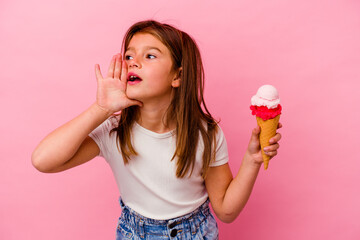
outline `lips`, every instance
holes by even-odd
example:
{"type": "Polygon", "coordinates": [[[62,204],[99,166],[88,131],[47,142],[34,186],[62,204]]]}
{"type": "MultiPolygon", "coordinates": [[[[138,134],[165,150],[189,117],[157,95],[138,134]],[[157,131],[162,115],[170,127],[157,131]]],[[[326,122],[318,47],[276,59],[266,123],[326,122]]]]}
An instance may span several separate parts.
{"type": "Polygon", "coordinates": [[[129,84],[132,83],[136,83],[142,81],[142,79],[136,74],[132,72],[130,72],[129,74],[128,72],[127,80],[129,84]]]}

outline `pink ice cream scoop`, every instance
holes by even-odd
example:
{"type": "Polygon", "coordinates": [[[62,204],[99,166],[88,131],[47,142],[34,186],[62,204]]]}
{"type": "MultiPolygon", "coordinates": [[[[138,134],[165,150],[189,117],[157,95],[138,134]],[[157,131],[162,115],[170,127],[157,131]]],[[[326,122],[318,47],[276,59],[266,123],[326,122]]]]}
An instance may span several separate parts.
{"type": "Polygon", "coordinates": [[[262,85],[258,90],[256,94],[251,99],[251,104],[250,109],[252,110],[252,114],[263,119],[264,120],[266,120],[274,118],[281,113],[282,108],[280,104],[280,100],[279,95],[277,90],[274,86],[270,85],[262,85]]]}

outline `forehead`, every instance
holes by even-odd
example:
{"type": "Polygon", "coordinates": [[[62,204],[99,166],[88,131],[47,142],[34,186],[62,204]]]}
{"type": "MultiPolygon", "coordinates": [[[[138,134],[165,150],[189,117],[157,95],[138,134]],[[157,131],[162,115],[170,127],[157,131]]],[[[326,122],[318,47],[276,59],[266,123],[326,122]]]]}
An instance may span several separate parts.
{"type": "Polygon", "coordinates": [[[158,49],[163,53],[168,51],[167,47],[156,37],[152,34],[148,33],[140,33],[142,32],[134,34],[134,35],[131,39],[127,47],[126,51],[129,50],[138,50],[148,48],[146,49],[153,48],[158,49]]]}

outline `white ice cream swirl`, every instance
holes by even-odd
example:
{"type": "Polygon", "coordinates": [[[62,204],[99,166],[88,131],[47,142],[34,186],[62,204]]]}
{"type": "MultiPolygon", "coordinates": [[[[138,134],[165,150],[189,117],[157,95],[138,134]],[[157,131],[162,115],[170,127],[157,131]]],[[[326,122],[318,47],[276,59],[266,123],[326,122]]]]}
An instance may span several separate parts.
{"type": "Polygon", "coordinates": [[[270,109],[273,109],[277,107],[280,102],[280,100],[279,95],[277,90],[274,86],[270,85],[264,85],[260,87],[255,95],[251,98],[251,104],[257,106],[265,106],[270,109]]]}

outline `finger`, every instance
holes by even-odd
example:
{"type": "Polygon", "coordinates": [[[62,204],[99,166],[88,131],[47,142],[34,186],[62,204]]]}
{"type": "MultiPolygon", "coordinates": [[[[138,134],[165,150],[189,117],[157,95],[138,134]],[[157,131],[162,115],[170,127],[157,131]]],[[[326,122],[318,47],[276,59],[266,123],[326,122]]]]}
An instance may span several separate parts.
{"type": "Polygon", "coordinates": [[[270,142],[268,143],[272,144],[277,142],[280,141],[281,137],[281,134],[280,133],[276,133],[276,135],[268,141],[270,142]]]}
{"type": "Polygon", "coordinates": [[[283,127],[283,126],[279,121],[278,125],[278,129],[283,127]]]}
{"type": "Polygon", "coordinates": [[[102,76],[99,64],[96,64],[95,67],[95,73],[97,80],[99,80],[103,79],[103,76],[102,76]]]}
{"type": "Polygon", "coordinates": [[[252,133],[250,141],[257,141],[259,140],[260,128],[261,127],[257,126],[252,130],[252,133]]]}
{"type": "Polygon", "coordinates": [[[273,157],[277,155],[277,151],[272,151],[270,152],[265,152],[265,154],[271,157],[273,157]]]}
{"type": "Polygon", "coordinates": [[[114,77],[114,73],[115,61],[116,55],[114,55],[110,63],[108,70],[107,77],[113,78],[114,77]]]}
{"type": "Polygon", "coordinates": [[[270,152],[275,151],[281,146],[277,143],[266,147],[263,149],[265,153],[266,152],[270,152]]]}
{"type": "Polygon", "coordinates": [[[121,54],[117,54],[119,55],[116,55],[115,67],[114,74],[114,78],[116,79],[120,79],[121,67],[122,58],[121,60],[121,54]]]}
{"type": "Polygon", "coordinates": [[[127,64],[125,60],[123,60],[121,66],[122,64],[121,69],[121,75],[120,79],[125,85],[127,82],[127,64]]]}

